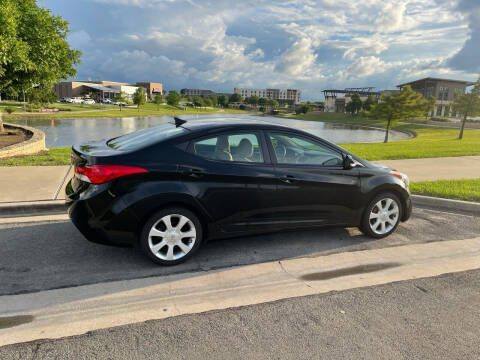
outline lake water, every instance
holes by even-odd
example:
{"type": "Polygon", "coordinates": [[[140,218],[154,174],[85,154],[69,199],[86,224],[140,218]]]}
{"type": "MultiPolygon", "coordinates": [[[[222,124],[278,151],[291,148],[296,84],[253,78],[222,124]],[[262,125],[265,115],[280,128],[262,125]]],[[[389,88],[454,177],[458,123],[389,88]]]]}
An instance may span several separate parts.
{"type": "MultiPolygon", "coordinates": [[[[9,120],[9,122],[31,126],[44,131],[46,135],[46,147],[58,147],[69,146],[73,144],[88,141],[107,139],[153,126],[174,120],[169,116],[150,116],[147,117],[95,118],[57,119],[33,118],[13,120],[9,120]]],[[[230,118],[257,119],[300,129],[335,143],[358,143],[379,142],[383,141],[385,132],[380,129],[351,125],[345,125],[271,117],[239,114],[210,114],[208,115],[182,115],[182,118],[191,121],[203,118],[214,118],[220,122],[224,119],[230,118]]],[[[391,141],[407,139],[410,135],[392,130],[390,136],[391,141]]]]}

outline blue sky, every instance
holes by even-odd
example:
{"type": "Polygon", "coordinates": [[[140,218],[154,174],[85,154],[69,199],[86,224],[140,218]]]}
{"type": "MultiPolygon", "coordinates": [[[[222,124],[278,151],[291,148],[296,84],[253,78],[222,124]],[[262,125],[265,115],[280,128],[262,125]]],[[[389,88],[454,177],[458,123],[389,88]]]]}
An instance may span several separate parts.
{"type": "Polygon", "coordinates": [[[340,0],[269,0],[242,0],[46,0],[38,2],[70,22],[71,31],[69,43],[83,52],[82,63],[78,68],[78,79],[101,79],[126,82],[147,81],[163,82],[165,89],[180,89],[184,87],[212,89],[216,91],[233,92],[233,86],[297,88],[303,90],[303,98],[313,100],[322,98],[322,89],[361,86],[374,86],[380,89],[394,88],[397,84],[420,77],[433,76],[474,80],[480,71],[480,0],[372,0],[362,1],[340,0]]]}

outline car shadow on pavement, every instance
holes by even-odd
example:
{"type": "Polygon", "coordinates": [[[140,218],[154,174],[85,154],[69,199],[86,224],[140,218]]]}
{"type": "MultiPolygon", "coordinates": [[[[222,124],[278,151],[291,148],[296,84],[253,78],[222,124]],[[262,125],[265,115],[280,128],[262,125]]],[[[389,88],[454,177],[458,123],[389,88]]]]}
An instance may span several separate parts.
{"type": "Polygon", "coordinates": [[[313,256],[320,253],[342,252],[345,247],[360,247],[372,240],[365,237],[355,229],[330,228],[311,231],[295,231],[257,236],[218,240],[205,243],[196,255],[184,263],[171,267],[164,267],[154,264],[136,248],[124,248],[95,244],[87,241],[70,222],[58,222],[0,229],[0,295],[18,294],[104,282],[200,272],[256,263],[272,261],[301,256],[313,256]]]}

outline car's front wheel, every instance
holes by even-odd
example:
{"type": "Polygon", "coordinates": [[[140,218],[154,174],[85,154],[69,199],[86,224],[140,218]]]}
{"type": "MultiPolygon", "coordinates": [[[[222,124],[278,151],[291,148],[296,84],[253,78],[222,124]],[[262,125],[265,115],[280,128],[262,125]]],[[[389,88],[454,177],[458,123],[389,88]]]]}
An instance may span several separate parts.
{"type": "Polygon", "coordinates": [[[179,208],[168,208],[154,214],[145,224],[141,233],[140,242],[140,246],[142,250],[150,259],[159,264],[164,265],[174,265],[182,262],[186,260],[194,254],[201,244],[203,232],[201,223],[196,215],[187,209],[179,208]]]}
{"type": "Polygon", "coordinates": [[[374,197],[366,208],[362,219],[361,230],[367,235],[377,238],[382,238],[387,236],[394,232],[399,224],[402,212],[402,206],[398,197],[391,193],[383,193],[374,197]]]}

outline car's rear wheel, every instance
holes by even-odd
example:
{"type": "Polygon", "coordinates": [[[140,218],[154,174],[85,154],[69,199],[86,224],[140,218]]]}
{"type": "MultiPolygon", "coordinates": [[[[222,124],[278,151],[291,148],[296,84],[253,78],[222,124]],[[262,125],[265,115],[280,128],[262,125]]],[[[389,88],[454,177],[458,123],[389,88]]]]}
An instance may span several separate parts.
{"type": "Polygon", "coordinates": [[[159,264],[164,265],[174,265],[182,262],[186,260],[194,254],[201,244],[203,232],[201,223],[196,215],[187,209],[181,208],[169,208],[158,212],[151,217],[145,224],[142,231],[140,239],[140,246],[142,250],[150,259],[159,264]]]}
{"type": "Polygon", "coordinates": [[[391,193],[383,193],[374,197],[366,208],[362,219],[361,230],[367,235],[377,238],[382,238],[389,235],[395,231],[399,224],[402,212],[402,206],[400,201],[397,196],[391,193]]]}

